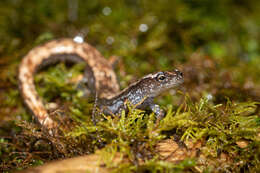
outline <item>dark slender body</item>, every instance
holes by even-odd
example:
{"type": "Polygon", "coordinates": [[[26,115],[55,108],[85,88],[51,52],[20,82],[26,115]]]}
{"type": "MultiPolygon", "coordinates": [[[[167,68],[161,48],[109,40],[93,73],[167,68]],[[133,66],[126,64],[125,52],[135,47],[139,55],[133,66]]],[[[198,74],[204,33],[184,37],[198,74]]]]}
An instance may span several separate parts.
{"type": "Polygon", "coordinates": [[[97,107],[106,114],[118,114],[123,110],[127,110],[127,102],[138,108],[144,109],[149,108],[159,117],[163,117],[164,113],[160,108],[159,105],[154,104],[153,99],[167,89],[175,87],[183,83],[183,74],[178,70],[159,72],[147,75],[120,92],[116,77],[111,65],[109,63],[95,48],[86,43],[78,43],[70,39],[62,39],[49,42],[33,49],[26,55],[21,63],[19,70],[19,81],[21,94],[28,108],[32,111],[34,115],[43,126],[49,129],[58,126],[49,116],[49,115],[37,93],[33,81],[33,75],[39,69],[47,65],[49,65],[59,61],[70,61],[76,63],[80,61],[86,62],[85,78],[87,79],[87,85],[92,93],[98,97],[97,102],[97,107]]]}
{"type": "Polygon", "coordinates": [[[142,78],[128,87],[117,95],[110,99],[105,99],[98,101],[98,105],[104,113],[111,113],[116,114],[123,110],[127,110],[127,102],[131,104],[137,108],[143,109],[150,108],[154,112],[155,112],[158,117],[162,117],[164,113],[157,104],[154,103],[154,98],[161,93],[166,90],[175,86],[177,86],[183,82],[183,76],[181,72],[177,70],[169,71],[159,72],[152,74],[150,74],[142,78]]]}

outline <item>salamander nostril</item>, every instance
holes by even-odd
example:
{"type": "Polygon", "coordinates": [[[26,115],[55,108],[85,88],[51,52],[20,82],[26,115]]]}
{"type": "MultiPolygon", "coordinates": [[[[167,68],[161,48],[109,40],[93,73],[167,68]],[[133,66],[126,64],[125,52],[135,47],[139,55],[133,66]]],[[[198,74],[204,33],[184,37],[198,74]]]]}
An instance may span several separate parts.
{"type": "Polygon", "coordinates": [[[177,75],[181,77],[183,77],[183,73],[176,69],[174,70],[177,75]]]}

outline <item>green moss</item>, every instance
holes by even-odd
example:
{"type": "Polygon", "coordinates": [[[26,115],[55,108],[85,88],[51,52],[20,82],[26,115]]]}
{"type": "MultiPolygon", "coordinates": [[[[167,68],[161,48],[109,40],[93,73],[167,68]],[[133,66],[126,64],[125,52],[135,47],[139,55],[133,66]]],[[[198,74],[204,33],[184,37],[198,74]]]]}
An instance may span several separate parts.
{"type": "MultiPolygon", "coordinates": [[[[151,162],[150,158],[156,158],[157,154],[153,152],[155,144],[162,139],[165,139],[177,134],[181,136],[181,141],[188,141],[189,139],[205,141],[205,146],[201,152],[208,157],[218,159],[218,152],[228,153],[231,157],[235,157],[232,164],[239,163],[242,159],[244,163],[234,170],[245,169],[254,170],[260,162],[258,157],[260,154],[258,149],[259,143],[259,139],[258,135],[260,127],[259,122],[259,117],[255,114],[257,109],[258,102],[252,102],[234,103],[229,100],[224,104],[215,105],[207,99],[203,98],[198,102],[193,103],[186,94],[184,103],[179,108],[175,110],[171,107],[168,111],[166,117],[161,121],[159,125],[155,123],[155,118],[153,113],[148,115],[141,111],[131,107],[127,117],[123,111],[120,117],[103,116],[104,120],[99,122],[94,127],[87,124],[82,124],[68,135],[79,136],[83,134],[88,134],[96,130],[98,136],[98,140],[108,144],[103,150],[102,159],[103,157],[108,167],[116,167],[112,161],[115,153],[118,152],[123,156],[128,158],[133,164],[122,164],[122,167],[117,169],[120,173],[120,169],[135,170],[153,170],[153,166],[158,166],[158,171],[172,170],[179,166],[171,163],[164,163],[157,159],[151,162]],[[243,139],[249,143],[245,150],[241,148],[235,143],[243,139]],[[136,166],[140,160],[147,161],[141,166],[136,166]]],[[[193,162],[193,166],[197,165],[193,162]]]]}

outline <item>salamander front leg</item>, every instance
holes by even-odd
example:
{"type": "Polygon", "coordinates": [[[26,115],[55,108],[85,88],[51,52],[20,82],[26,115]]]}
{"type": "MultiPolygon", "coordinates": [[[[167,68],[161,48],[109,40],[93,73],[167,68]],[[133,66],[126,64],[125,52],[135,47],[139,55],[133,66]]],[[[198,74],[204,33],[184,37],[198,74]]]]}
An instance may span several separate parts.
{"type": "Polygon", "coordinates": [[[165,114],[165,111],[162,109],[161,109],[159,105],[155,104],[150,104],[150,106],[149,106],[152,111],[156,114],[157,119],[162,120],[160,119],[164,118],[165,114]]]}

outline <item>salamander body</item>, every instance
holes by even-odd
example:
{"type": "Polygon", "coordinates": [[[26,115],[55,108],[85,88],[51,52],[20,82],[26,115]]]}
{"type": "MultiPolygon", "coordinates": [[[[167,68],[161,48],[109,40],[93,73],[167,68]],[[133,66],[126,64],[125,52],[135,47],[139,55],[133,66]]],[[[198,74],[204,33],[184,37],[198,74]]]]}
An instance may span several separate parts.
{"type": "Polygon", "coordinates": [[[97,96],[97,107],[106,114],[118,114],[123,110],[127,110],[126,102],[128,102],[140,109],[150,108],[156,115],[161,117],[164,113],[162,109],[160,109],[159,105],[153,103],[154,98],[167,89],[175,87],[183,83],[183,76],[181,72],[177,70],[169,71],[164,71],[148,74],[120,92],[116,76],[110,63],[93,47],[87,43],[80,43],[70,39],[61,39],[57,40],[54,40],[33,48],[23,59],[20,65],[18,79],[19,77],[19,85],[20,91],[25,103],[42,126],[49,128],[53,128],[57,125],[50,117],[43,103],[35,89],[34,80],[34,74],[40,69],[46,66],[62,61],[68,61],[73,63],[84,62],[86,63],[86,69],[84,73],[85,77],[87,80],[87,85],[92,94],[97,96]]]}

